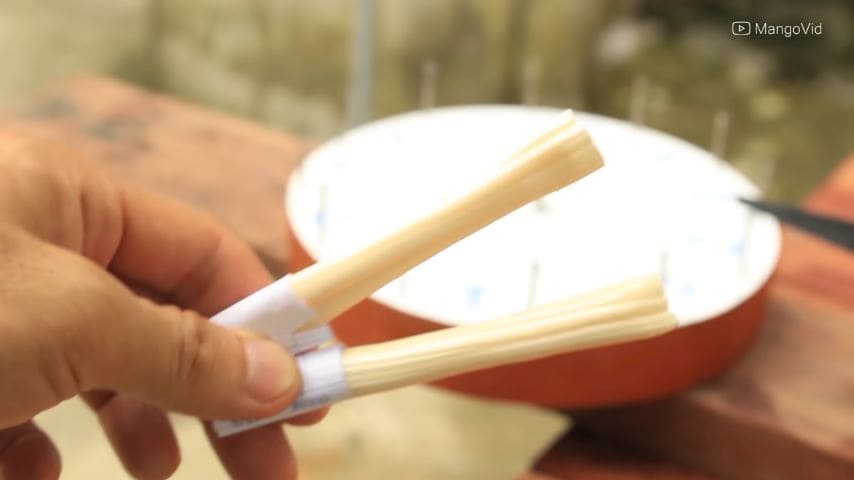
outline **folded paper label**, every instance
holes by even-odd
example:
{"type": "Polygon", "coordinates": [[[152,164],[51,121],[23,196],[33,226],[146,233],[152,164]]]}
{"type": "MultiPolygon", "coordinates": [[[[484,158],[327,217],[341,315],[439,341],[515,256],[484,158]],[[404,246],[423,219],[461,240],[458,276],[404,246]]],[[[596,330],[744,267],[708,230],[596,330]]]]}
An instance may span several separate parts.
{"type": "Polygon", "coordinates": [[[302,389],[296,400],[286,409],[276,415],[259,419],[230,420],[213,422],[213,427],[218,436],[226,436],[290,418],[331,404],[349,397],[349,390],[342,361],[342,347],[337,345],[295,356],[302,378],[302,389]]]}
{"type": "Polygon", "coordinates": [[[210,318],[216,323],[226,326],[248,330],[275,339],[281,336],[295,331],[314,317],[315,311],[296,295],[290,285],[289,274],[241,300],[210,318]]]}

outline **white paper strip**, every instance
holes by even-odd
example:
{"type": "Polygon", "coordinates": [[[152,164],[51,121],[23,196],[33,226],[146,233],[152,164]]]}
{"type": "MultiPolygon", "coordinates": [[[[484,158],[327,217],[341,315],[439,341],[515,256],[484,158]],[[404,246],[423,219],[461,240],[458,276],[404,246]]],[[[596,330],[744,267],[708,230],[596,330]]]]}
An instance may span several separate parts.
{"type": "Polygon", "coordinates": [[[349,397],[349,390],[341,357],[342,347],[338,345],[306,353],[296,356],[302,379],[302,391],[295,401],[288,408],[273,416],[260,419],[213,421],[213,427],[218,436],[226,436],[290,418],[331,404],[349,397]]]}
{"type": "Polygon", "coordinates": [[[285,276],[232,305],[210,318],[216,323],[231,327],[249,330],[264,336],[275,338],[291,333],[315,316],[313,309],[295,295],[289,283],[289,276],[285,276]]]}

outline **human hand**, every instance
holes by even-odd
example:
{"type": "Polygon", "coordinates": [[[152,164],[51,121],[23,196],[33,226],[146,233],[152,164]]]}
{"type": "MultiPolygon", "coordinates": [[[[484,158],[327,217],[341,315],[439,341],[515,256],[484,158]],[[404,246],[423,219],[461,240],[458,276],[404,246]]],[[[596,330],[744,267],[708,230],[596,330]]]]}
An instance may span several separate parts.
{"type": "MultiPolygon", "coordinates": [[[[272,279],[252,251],[208,216],[158,195],[119,185],[74,152],[10,132],[0,132],[0,478],[57,479],[60,467],[58,453],[48,437],[31,420],[34,415],[80,393],[96,412],[102,427],[128,472],[138,478],[168,478],[181,460],[175,437],[164,410],[172,410],[208,419],[261,417],[280,411],[293,401],[299,391],[299,377],[292,357],[275,343],[213,324],[197,312],[210,315],[269,283],[272,279]]],[[[220,440],[207,425],[205,431],[229,473],[236,478],[295,478],[294,458],[280,426],[273,425],[220,440]]],[[[300,417],[295,423],[318,421],[322,413],[300,417]]]]}

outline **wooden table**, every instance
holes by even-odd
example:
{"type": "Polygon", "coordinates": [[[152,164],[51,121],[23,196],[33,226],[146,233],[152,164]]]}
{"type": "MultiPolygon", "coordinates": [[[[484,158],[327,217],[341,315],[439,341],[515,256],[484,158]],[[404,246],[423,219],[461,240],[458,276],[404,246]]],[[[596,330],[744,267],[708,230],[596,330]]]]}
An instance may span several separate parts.
{"type": "Polygon", "coordinates": [[[288,176],[307,151],[310,144],[295,137],[242,120],[137,89],[108,78],[91,76],[74,79],[42,97],[26,103],[5,117],[5,122],[30,131],[66,142],[86,152],[120,177],[149,189],[171,195],[213,213],[251,244],[274,274],[286,272],[287,249],[285,235],[283,186],[288,176]]]}
{"type": "MultiPolygon", "coordinates": [[[[581,427],[568,434],[538,461],[528,478],[645,479],[706,479],[716,475],[739,479],[854,479],[854,256],[794,230],[785,229],[782,259],[772,282],[766,327],[755,349],[728,374],[714,382],[669,399],[642,405],[575,413],[581,427]]],[[[276,275],[287,271],[282,188],[287,177],[307,151],[309,145],[295,137],[98,77],[84,77],[73,81],[5,116],[4,122],[77,145],[124,178],[177,197],[213,213],[247,240],[276,275]]],[[[854,219],[854,159],[848,161],[806,202],[810,209],[854,219]]]]}

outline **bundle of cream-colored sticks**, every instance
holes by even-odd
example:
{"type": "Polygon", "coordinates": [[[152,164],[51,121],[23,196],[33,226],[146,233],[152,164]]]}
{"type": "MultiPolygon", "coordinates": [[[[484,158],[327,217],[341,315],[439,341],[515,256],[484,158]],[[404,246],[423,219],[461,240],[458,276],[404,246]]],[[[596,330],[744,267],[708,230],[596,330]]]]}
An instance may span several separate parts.
{"type": "Polygon", "coordinates": [[[602,159],[586,131],[578,125],[571,111],[567,111],[544,133],[510,158],[497,172],[472,191],[428,215],[346,257],[318,263],[279,280],[214,316],[212,320],[226,325],[243,328],[278,340],[296,352],[303,378],[303,393],[290,409],[267,419],[214,422],[219,434],[229,434],[288,417],[342,399],[514,362],[530,360],[565,352],[661,334],[677,326],[677,320],[669,313],[661,284],[656,276],[634,279],[573,298],[482,323],[456,327],[383,343],[346,349],[321,345],[333,337],[325,323],[394,279],[454,243],[524,205],[573,182],[602,167],[602,159]]]}

